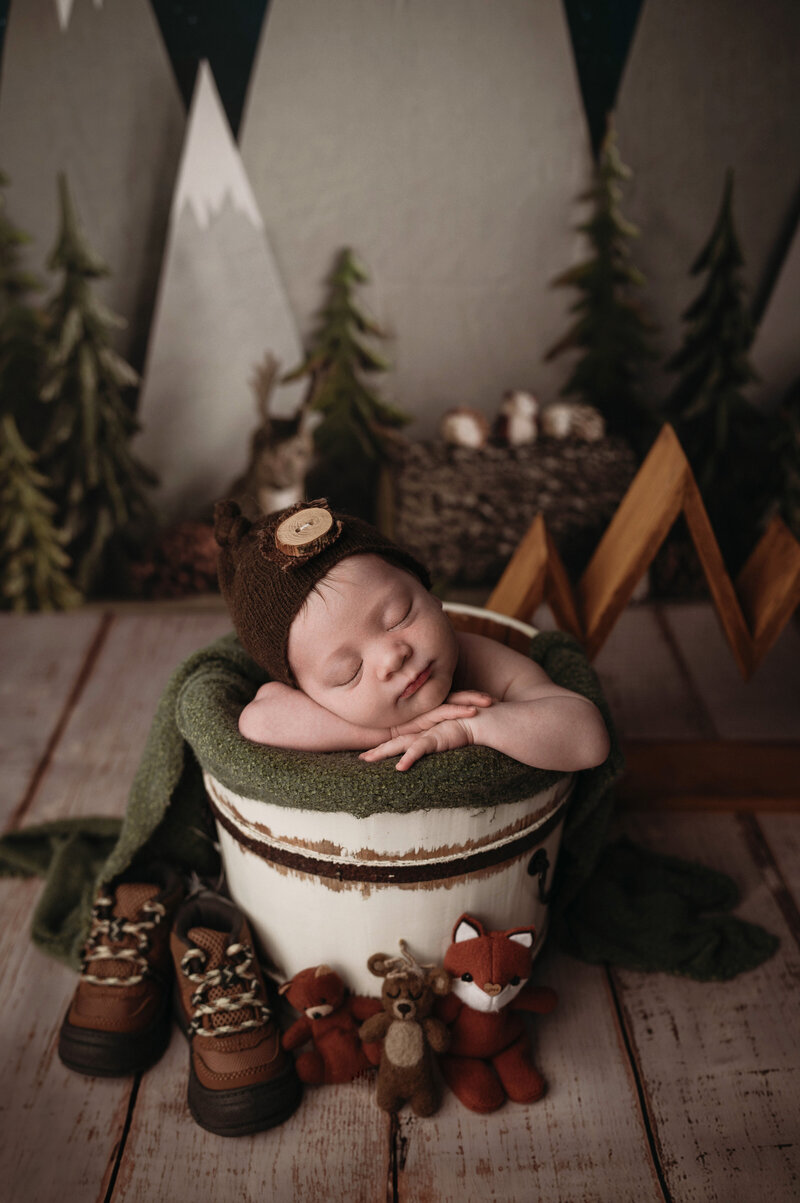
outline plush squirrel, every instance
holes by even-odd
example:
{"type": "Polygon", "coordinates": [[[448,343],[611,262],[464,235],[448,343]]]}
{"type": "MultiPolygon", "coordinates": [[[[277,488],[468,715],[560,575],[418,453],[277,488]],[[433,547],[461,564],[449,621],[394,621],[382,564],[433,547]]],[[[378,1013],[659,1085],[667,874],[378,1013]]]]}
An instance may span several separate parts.
{"type": "Polygon", "coordinates": [[[358,1073],[377,1063],[380,1054],[377,1046],[364,1050],[358,1038],[358,1024],[380,1010],[379,1000],[349,995],[342,978],[325,964],[303,970],[278,989],[301,1015],[283,1035],[282,1044],[287,1051],[297,1050],[310,1041],[314,1047],[298,1055],[295,1062],[297,1074],[303,1082],[310,1084],[331,1084],[351,1081],[358,1073]]]}
{"type": "Polygon", "coordinates": [[[507,1098],[519,1103],[531,1103],[542,1097],[546,1086],[531,1059],[522,1011],[548,1013],[557,1005],[554,991],[527,984],[532,968],[533,927],[516,928],[505,931],[487,931],[479,920],[464,913],[453,928],[453,940],[444,957],[444,965],[452,977],[452,993],[438,1004],[437,1013],[450,1025],[451,1041],[448,1055],[439,1060],[444,1079],[465,1107],[484,1114],[501,1107],[507,1098]]]}
{"type": "Polygon", "coordinates": [[[377,1086],[377,1102],[382,1109],[394,1113],[408,1101],[416,1115],[429,1116],[436,1112],[440,1100],[431,1051],[440,1052],[447,1048],[448,1034],[444,1023],[430,1015],[436,996],[446,994],[451,986],[449,976],[443,969],[420,965],[409,952],[406,941],[400,940],[402,956],[391,958],[382,953],[375,954],[368,959],[369,972],[384,979],[382,990],[383,1011],[363,1023],[358,1033],[364,1042],[383,1040],[377,1086]]]}

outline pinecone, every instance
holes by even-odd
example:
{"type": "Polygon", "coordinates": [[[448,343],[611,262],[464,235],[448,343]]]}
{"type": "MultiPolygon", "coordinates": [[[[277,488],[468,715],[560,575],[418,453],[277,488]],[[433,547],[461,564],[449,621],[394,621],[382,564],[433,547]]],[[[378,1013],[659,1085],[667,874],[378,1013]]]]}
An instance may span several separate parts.
{"type": "Polygon", "coordinates": [[[200,522],[185,521],[166,531],[150,548],[145,558],[131,565],[130,574],[132,591],[136,596],[152,600],[189,597],[218,590],[217,575],[217,559],[218,549],[211,525],[200,522]]]}

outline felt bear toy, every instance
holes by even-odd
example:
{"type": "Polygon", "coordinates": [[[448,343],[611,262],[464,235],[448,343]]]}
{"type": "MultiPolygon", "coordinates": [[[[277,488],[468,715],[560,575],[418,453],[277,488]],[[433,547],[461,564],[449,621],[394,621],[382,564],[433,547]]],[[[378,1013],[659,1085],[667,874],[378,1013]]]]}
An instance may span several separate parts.
{"type": "Polygon", "coordinates": [[[465,1107],[480,1113],[489,1113],[502,1106],[507,1098],[520,1103],[533,1103],[545,1093],[545,1083],[532,1062],[522,1011],[548,1013],[554,1008],[558,999],[552,990],[527,984],[532,968],[533,927],[515,928],[504,931],[487,931],[479,920],[464,913],[455,924],[451,943],[444,957],[444,965],[452,977],[452,993],[437,1006],[437,1012],[450,1026],[451,1041],[447,1056],[440,1061],[444,1079],[465,1107]]]}
{"type": "Polygon", "coordinates": [[[400,940],[402,956],[391,958],[382,953],[375,954],[368,959],[369,972],[384,979],[382,989],[382,1012],[362,1023],[359,1033],[364,1042],[382,1040],[377,1087],[377,1103],[384,1110],[394,1114],[408,1101],[417,1116],[430,1116],[438,1109],[440,1094],[431,1050],[442,1053],[447,1047],[449,1037],[445,1024],[430,1014],[437,995],[446,995],[450,987],[449,975],[441,968],[420,965],[409,952],[405,940],[400,940]]]}
{"type": "Polygon", "coordinates": [[[294,1008],[303,1013],[282,1036],[282,1045],[288,1052],[299,1048],[311,1041],[314,1047],[297,1055],[295,1065],[297,1073],[303,1082],[310,1084],[331,1084],[351,1081],[358,1073],[378,1063],[380,1053],[377,1045],[365,1050],[359,1041],[357,1024],[380,1011],[380,1002],[376,999],[349,995],[342,978],[326,964],[304,970],[279,988],[279,993],[286,996],[294,1008]]]}

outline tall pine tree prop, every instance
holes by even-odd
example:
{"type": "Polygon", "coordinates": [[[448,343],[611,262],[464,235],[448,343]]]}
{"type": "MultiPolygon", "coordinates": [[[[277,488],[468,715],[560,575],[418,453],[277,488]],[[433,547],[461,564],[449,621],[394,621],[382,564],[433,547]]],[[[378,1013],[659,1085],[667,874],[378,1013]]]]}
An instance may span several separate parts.
{"type": "Polygon", "coordinates": [[[758,378],[747,359],[754,331],[745,303],[742,276],[743,259],[733,219],[733,172],[728,170],[722,201],[711,235],[691,267],[691,276],[707,274],[703,288],[682,315],[686,327],[682,347],[666,366],[680,376],[665,404],[665,416],[673,424],[690,462],[729,570],[735,574],[757,538],[759,526],[768,498],[766,489],[769,436],[767,420],[742,396],[744,387],[758,378]]]}
{"type": "MultiPolygon", "coordinates": [[[[69,562],[63,548],[64,536],[52,525],[55,506],[46,493],[48,481],[34,468],[35,456],[22,437],[19,426],[35,431],[39,380],[43,353],[41,316],[28,302],[28,293],[40,286],[37,278],[20,267],[20,249],[30,239],[10,222],[5,211],[5,197],[0,197],[0,609],[17,611],[65,608],[82,600],[65,575],[69,562]]],[[[0,173],[0,187],[7,187],[7,178],[0,173]]]]}
{"type": "Polygon", "coordinates": [[[654,357],[648,341],[652,327],[642,315],[636,297],[645,280],[632,261],[627,242],[640,232],[620,214],[621,184],[632,175],[619,157],[613,121],[609,118],[606,134],[600,148],[592,187],[578,198],[594,206],[590,218],[576,228],[586,236],[593,251],[592,258],[567,270],[553,281],[553,286],[577,288],[579,295],[569,310],[577,316],[568,331],[544,356],[548,362],[564,352],[582,352],[560,394],[575,397],[596,408],[604,415],[608,432],[624,436],[643,453],[651,441],[658,426],[652,410],[643,399],[639,375],[646,360],[654,357]]]}
{"type": "Polygon", "coordinates": [[[338,507],[373,518],[379,470],[391,453],[391,429],[405,425],[411,419],[399,409],[384,402],[371,385],[368,378],[389,368],[387,362],[368,345],[365,339],[386,337],[378,326],[359,306],[354,298],[357,287],[370,279],[350,248],[340,252],[329,280],[329,297],[311,341],[311,349],[303,362],[284,378],[288,381],[310,377],[310,409],[322,416],[315,430],[315,442],[321,462],[309,484],[309,491],[327,494],[338,507]]]}
{"type": "Polygon", "coordinates": [[[53,420],[45,447],[45,468],[53,481],[61,522],[67,534],[75,581],[84,594],[96,589],[109,571],[119,570],[121,559],[141,534],[151,514],[145,491],[156,479],[131,453],[130,442],[138,427],[128,395],[140,380],[137,374],[111,347],[112,332],[125,323],[101,304],[92,293],[93,282],[109,274],[109,269],[88,245],[78,223],[64,174],[59,176],[60,234],[47,266],[63,273],[63,283],[48,307],[50,322],[50,345],[43,399],[54,406],[53,420]]]}
{"type": "MultiPolygon", "coordinates": [[[[41,429],[41,411],[39,396],[44,349],[43,338],[44,322],[41,312],[30,303],[29,294],[42,289],[39,279],[20,265],[21,248],[30,241],[29,236],[15,227],[6,214],[5,196],[0,194],[0,402],[3,412],[11,413],[27,440],[33,441],[41,429]]],[[[9,179],[0,171],[0,190],[7,187],[9,179]]]]}
{"type": "Polygon", "coordinates": [[[48,482],[35,468],[35,456],[22,440],[12,413],[4,413],[0,419],[0,602],[2,608],[18,611],[63,609],[77,604],[83,599],[68,580],[67,571],[70,561],[64,550],[65,535],[53,526],[56,505],[46,494],[48,482]]]}

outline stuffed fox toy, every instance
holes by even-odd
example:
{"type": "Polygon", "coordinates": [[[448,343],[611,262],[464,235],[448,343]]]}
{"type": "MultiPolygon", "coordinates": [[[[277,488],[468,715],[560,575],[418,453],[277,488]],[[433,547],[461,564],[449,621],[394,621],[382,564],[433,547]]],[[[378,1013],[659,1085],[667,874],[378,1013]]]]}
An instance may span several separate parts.
{"type": "Polygon", "coordinates": [[[532,1103],[544,1095],[545,1083],[532,1062],[522,1012],[549,1013],[558,1001],[552,989],[534,987],[527,982],[532,970],[533,927],[516,928],[505,931],[487,931],[479,920],[464,913],[455,925],[451,944],[443,960],[452,980],[452,993],[438,1002],[437,1013],[450,1026],[451,1042],[447,1055],[439,1060],[447,1084],[465,1106],[476,1112],[488,1113],[500,1108],[507,1098],[520,1103],[532,1103]]]}

